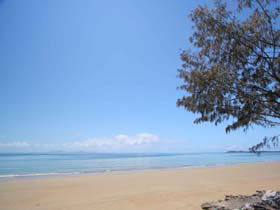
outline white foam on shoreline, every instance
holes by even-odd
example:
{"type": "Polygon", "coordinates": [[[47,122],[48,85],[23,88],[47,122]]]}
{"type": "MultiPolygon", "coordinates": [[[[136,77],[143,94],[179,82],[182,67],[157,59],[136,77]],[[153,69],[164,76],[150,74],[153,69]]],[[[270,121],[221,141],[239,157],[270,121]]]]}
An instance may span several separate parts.
{"type": "Polygon", "coordinates": [[[26,174],[12,174],[4,175],[0,175],[0,178],[6,178],[21,177],[28,177],[41,176],[45,176],[60,175],[77,175],[82,173],[80,172],[68,172],[70,173],[62,172],[54,172],[52,173],[42,173],[26,174]]]}

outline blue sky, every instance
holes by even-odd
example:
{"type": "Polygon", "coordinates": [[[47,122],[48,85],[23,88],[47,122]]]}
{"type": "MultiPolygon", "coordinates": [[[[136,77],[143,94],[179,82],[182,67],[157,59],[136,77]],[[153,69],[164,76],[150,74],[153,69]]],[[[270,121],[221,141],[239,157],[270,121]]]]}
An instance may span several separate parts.
{"type": "Polygon", "coordinates": [[[209,3],[209,1],[157,0],[143,0],[139,1],[123,0],[84,0],[80,1],[68,0],[48,0],[44,1],[32,0],[2,0],[0,4],[0,69],[1,73],[0,82],[1,99],[0,108],[0,152],[21,151],[80,150],[106,152],[183,152],[224,151],[230,149],[245,149],[261,140],[262,136],[275,134],[277,129],[265,129],[256,127],[245,133],[241,130],[229,134],[225,134],[223,125],[217,127],[209,123],[197,125],[193,124],[194,115],[176,107],[176,99],[184,94],[175,88],[182,83],[176,76],[181,63],[179,56],[181,49],[191,48],[187,39],[192,33],[192,25],[187,15],[199,4],[209,3]]]}

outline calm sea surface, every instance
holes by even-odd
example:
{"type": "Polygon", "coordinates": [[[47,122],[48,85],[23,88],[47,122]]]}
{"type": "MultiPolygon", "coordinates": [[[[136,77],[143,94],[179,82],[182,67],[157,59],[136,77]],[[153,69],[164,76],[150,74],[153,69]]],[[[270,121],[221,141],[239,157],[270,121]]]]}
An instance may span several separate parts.
{"type": "Polygon", "coordinates": [[[0,178],[10,177],[25,176],[56,175],[54,174],[73,174],[99,172],[111,171],[132,170],[162,168],[195,167],[200,166],[230,165],[228,164],[248,163],[270,161],[280,161],[280,153],[264,153],[259,155],[248,153],[189,153],[187,154],[0,154],[0,178]]]}

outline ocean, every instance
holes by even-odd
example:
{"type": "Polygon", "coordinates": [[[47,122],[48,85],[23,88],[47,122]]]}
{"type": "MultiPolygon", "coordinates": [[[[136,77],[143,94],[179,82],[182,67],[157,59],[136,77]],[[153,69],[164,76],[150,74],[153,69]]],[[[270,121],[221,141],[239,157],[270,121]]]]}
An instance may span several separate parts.
{"type": "Polygon", "coordinates": [[[274,153],[262,153],[260,156],[252,153],[197,153],[175,154],[94,154],[96,153],[88,154],[84,153],[70,154],[31,154],[0,154],[0,178],[39,176],[77,174],[116,171],[132,170],[155,169],[180,168],[226,165],[245,163],[261,162],[276,161],[280,161],[280,155],[279,151],[274,153]]]}

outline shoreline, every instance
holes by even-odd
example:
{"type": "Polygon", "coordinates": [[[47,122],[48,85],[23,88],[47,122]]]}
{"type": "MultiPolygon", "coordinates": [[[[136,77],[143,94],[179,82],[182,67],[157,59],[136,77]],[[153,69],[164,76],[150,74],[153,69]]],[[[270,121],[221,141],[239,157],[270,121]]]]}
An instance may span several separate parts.
{"type": "Polygon", "coordinates": [[[89,176],[93,176],[113,174],[133,173],[144,172],[149,172],[180,170],[185,170],[201,168],[213,168],[226,167],[243,165],[247,165],[263,163],[280,163],[280,160],[265,160],[267,161],[246,162],[234,163],[226,164],[204,165],[200,165],[172,167],[165,167],[167,168],[161,167],[137,169],[126,169],[108,170],[98,171],[76,172],[58,172],[42,173],[30,174],[8,175],[0,175],[0,183],[4,181],[14,180],[29,179],[27,180],[38,179],[45,179],[54,177],[58,177],[62,178],[64,177],[89,176]]]}
{"type": "Polygon", "coordinates": [[[75,210],[79,209],[88,210],[94,209],[103,210],[114,210],[118,209],[127,210],[141,210],[145,209],[160,210],[195,210],[200,209],[200,205],[205,202],[223,199],[225,195],[251,194],[258,190],[280,190],[280,161],[276,162],[249,163],[244,163],[233,165],[174,169],[160,170],[149,170],[117,172],[68,176],[54,176],[46,178],[39,177],[28,179],[11,179],[0,182],[0,210],[35,210],[39,209],[48,210],[75,210]]]}

